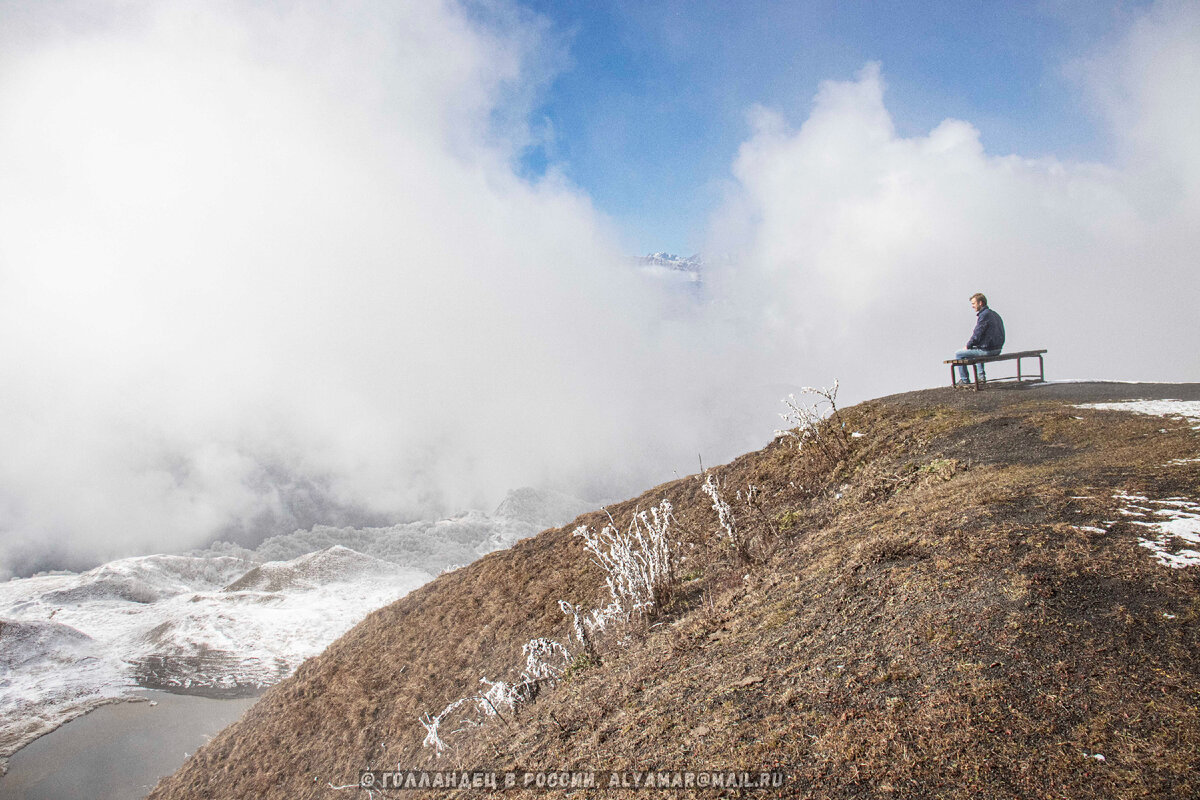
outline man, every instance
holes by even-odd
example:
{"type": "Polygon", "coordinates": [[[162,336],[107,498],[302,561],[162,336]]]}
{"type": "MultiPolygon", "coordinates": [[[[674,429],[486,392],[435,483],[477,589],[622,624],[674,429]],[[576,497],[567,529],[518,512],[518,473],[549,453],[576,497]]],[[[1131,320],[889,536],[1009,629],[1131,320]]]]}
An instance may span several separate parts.
{"type": "MultiPolygon", "coordinates": [[[[970,297],[971,306],[977,312],[977,323],[965,349],[956,351],[955,359],[997,355],[1001,352],[1005,339],[1003,322],[999,314],[988,307],[986,297],[981,293],[976,293],[970,297]]],[[[969,385],[970,381],[966,366],[958,365],[958,385],[969,385]]],[[[978,364],[978,376],[981,383],[986,381],[985,364],[978,364]]]]}

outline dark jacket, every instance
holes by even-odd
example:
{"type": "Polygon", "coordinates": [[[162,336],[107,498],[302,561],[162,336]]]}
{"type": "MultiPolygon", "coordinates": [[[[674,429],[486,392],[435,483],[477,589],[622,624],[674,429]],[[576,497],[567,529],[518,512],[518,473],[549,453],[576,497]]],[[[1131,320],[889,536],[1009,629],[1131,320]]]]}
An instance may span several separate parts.
{"type": "Polygon", "coordinates": [[[998,313],[986,306],[977,313],[977,323],[967,345],[967,349],[1001,350],[1005,341],[1005,333],[1002,319],[998,313]]]}

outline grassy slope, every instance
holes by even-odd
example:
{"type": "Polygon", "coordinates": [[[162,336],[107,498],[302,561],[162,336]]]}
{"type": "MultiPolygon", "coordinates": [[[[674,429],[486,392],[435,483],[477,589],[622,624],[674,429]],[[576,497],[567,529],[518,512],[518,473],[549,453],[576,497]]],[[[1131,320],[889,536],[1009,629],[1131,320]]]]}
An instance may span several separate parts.
{"type": "Polygon", "coordinates": [[[1117,520],[1115,492],[1200,498],[1200,464],[1162,465],[1196,455],[1196,433],[1175,421],[1077,409],[1033,393],[1010,392],[1003,402],[941,391],[922,393],[916,401],[873,401],[842,412],[851,429],[862,432],[839,464],[781,441],[715,470],[743,528],[755,537],[753,564],[738,564],[716,541],[717,521],[695,475],[664,485],[609,511],[623,524],[634,507],[671,499],[689,555],[681,588],[656,625],[625,640],[603,642],[603,664],[582,669],[507,720],[446,737],[454,748],[435,763],[416,718],[474,690],[480,676],[512,679],[525,640],[544,635],[566,641],[568,623],[556,606],[560,598],[594,607],[604,599],[603,579],[566,528],[549,531],[439,579],[370,617],[279,686],[157,788],[151,798],[287,798],[367,796],[325,787],[355,782],[359,770],[397,765],[510,769],[785,768],[788,795],[822,797],[1200,797],[1200,642],[1200,570],[1162,568],[1137,543],[1138,529],[1117,520]],[[752,482],[761,492],[753,509],[733,496],[752,482]]]}

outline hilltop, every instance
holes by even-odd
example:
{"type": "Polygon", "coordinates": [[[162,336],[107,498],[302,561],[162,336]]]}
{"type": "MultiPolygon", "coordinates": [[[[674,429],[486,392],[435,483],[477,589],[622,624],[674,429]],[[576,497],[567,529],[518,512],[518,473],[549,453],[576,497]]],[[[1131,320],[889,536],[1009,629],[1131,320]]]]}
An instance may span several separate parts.
{"type": "Polygon", "coordinates": [[[590,513],[442,576],[370,616],[283,682],[155,789],[151,799],[368,797],[354,786],[362,769],[655,769],[784,770],[789,778],[779,794],[808,797],[1180,797],[1200,795],[1200,569],[1188,555],[1189,541],[1200,541],[1200,450],[1194,421],[1083,408],[1077,404],[1154,397],[1200,400],[1198,385],[1069,384],[978,393],[940,389],[883,398],[840,411],[844,439],[831,423],[801,450],[788,436],[710,471],[732,509],[749,558],[741,560],[725,543],[700,475],[681,478],[607,510],[622,528],[634,512],[670,500],[684,554],[676,589],[653,621],[600,639],[598,661],[577,658],[559,683],[500,719],[442,734],[449,748],[438,758],[417,719],[480,690],[480,678],[512,680],[523,663],[522,643],[545,636],[574,647],[559,600],[595,609],[607,601],[603,572],[591,562],[573,528],[606,524],[605,513],[590,513]]]}

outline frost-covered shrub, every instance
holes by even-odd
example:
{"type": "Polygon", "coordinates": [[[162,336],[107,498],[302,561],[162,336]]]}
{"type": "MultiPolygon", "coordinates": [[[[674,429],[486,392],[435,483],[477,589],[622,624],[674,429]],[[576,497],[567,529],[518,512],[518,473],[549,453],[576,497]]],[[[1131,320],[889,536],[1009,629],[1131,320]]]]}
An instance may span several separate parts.
{"type": "Polygon", "coordinates": [[[700,490],[711,499],[713,509],[717,514],[721,532],[721,539],[733,552],[739,561],[743,562],[749,559],[749,551],[748,544],[742,532],[739,528],[731,507],[720,495],[718,485],[714,475],[708,474],[700,490]]]}
{"type": "Polygon", "coordinates": [[[559,642],[544,638],[535,638],[526,643],[522,648],[526,658],[526,666],[522,676],[526,683],[546,681],[553,681],[559,678],[570,660],[570,652],[559,642]]]}
{"type": "Polygon", "coordinates": [[[599,662],[592,636],[593,632],[602,631],[607,623],[608,619],[599,620],[601,612],[593,610],[590,614],[579,607],[560,599],[559,605],[562,612],[572,618],[572,631],[583,649],[584,655],[595,664],[599,662]]]}
{"type": "Polygon", "coordinates": [[[522,649],[526,659],[525,667],[516,682],[511,684],[504,681],[492,681],[485,677],[480,677],[480,683],[488,687],[486,691],[456,700],[445,707],[439,715],[432,717],[427,712],[418,720],[427,732],[422,745],[435,748],[435,755],[440,756],[447,746],[440,733],[440,726],[449,715],[464,704],[472,703],[477,716],[464,715],[460,723],[466,727],[482,725],[489,718],[499,716],[503,719],[502,711],[513,711],[522,702],[534,700],[544,685],[553,685],[562,675],[571,658],[571,652],[559,642],[545,638],[535,638],[526,643],[522,649]]]}
{"type": "Polygon", "coordinates": [[[813,443],[828,459],[835,460],[844,454],[849,442],[836,405],[839,383],[836,379],[830,388],[804,387],[802,393],[815,395],[817,399],[810,405],[802,404],[793,393],[783,400],[788,409],[779,415],[790,427],[786,430],[776,432],[777,437],[791,437],[797,439],[797,449],[803,449],[806,444],[813,443]],[[829,425],[821,425],[828,419],[829,425]]]}
{"type": "Polygon", "coordinates": [[[480,682],[489,686],[488,690],[476,698],[477,705],[481,713],[488,717],[499,715],[501,709],[512,710],[521,699],[517,686],[513,686],[503,681],[490,681],[485,677],[481,677],[480,682]]]}
{"type": "Polygon", "coordinates": [[[705,482],[701,488],[702,492],[708,496],[712,502],[712,507],[718,516],[718,521],[722,529],[724,537],[731,542],[736,542],[738,538],[736,523],[731,506],[720,497],[718,486],[714,476],[710,474],[706,476],[705,482]]]}
{"type": "MultiPolygon", "coordinates": [[[[673,518],[671,504],[664,499],[660,505],[645,512],[636,512],[627,531],[622,533],[611,524],[595,535],[584,525],[574,532],[585,541],[585,547],[604,570],[612,601],[603,609],[586,612],[581,608],[560,600],[560,609],[572,618],[573,631],[587,657],[597,663],[591,634],[604,630],[617,619],[627,622],[635,615],[648,617],[666,600],[675,580],[677,554],[668,537],[673,518]]],[[[515,710],[520,703],[534,700],[543,687],[558,682],[572,663],[572,652],[556,640],[540,637],[529,640],[522,648],[525,659],[524,669],[513,684],[481,678],[487,690],[471,697],[464,697],[450,704],[435,718],[426,713],[419,720],[427,732],[423,743],[440,755],[447,747],[439,728],[446,717],[462,705],[472,701],[478,716],[462,720],[465,725],[480,725],[490,717],[502,716],[502,710],[515,710]]]]}
{"type": "Polygon", "coordinates": [[[589,631],[595,633],[605,631],[609,624],[620,621],[623,617],[621,607],[617,602],[613,601],[603,608],[591,610],[585,618],[584,623],[589,631]]]}
{"type": "Polygon", "coordinates": [[[573,534],[582,539],[593,559],[605,572],[612,603],[603,611],[592,615],[593,628],[601,629],[614,618],[621,617],[627,622],[635,617],[650,618],[662,606],[673,588],[678,556],[668,537],[673,516],[671,503],[664,499],[658,507],[635,513],[627,530],[623,533],[613,523],[594,533],[587,525],[578,527],[573,534]]]}
{"type": "Polygon", "coordinates": [[[462,698],[447,705],[439,715],[431,718],[427,711],[419,720],[421,724],[426,730],[426,736],[423,741],[423,746],[435,748],[436,754],[440,755],[447,746],[439,733],[439,728],[445,717],[458,707],[467,702],[469,698],[462,698]]]}

